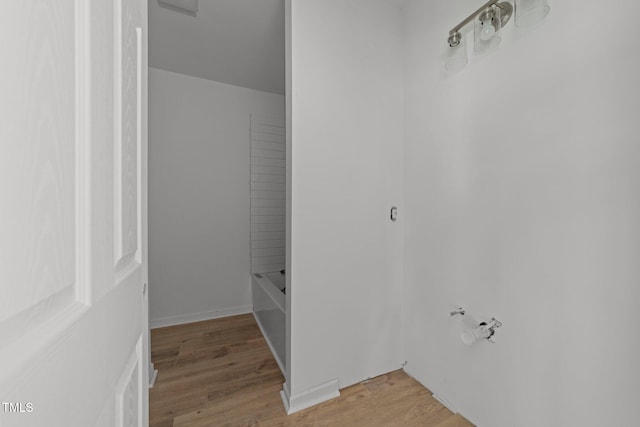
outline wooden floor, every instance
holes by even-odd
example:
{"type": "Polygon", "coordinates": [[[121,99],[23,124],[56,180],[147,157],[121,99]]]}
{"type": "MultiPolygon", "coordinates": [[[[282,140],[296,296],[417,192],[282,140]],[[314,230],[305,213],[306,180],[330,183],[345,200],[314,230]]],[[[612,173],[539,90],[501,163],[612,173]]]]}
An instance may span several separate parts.
{"type": "Polygon", "coordinates": [[[150,427],[247,426],[329,426],[333,427],[390,426],[466,427],[473,425],[458,415],[454,415],[433,398],[428,390],[401,371],[396,371],[342,390],[339,398],[289,416],[285,413],[279,393],[284,379],[263,338],[251,314],[152,330],[152,359],[159,372],[155,386],[150,391],[150,427]]]}

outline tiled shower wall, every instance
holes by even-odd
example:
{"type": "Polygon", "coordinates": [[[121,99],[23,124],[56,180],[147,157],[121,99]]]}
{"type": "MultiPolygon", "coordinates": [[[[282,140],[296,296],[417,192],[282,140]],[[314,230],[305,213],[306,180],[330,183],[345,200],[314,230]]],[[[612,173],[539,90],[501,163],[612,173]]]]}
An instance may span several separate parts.
{"type": "Polygon", "coordinates": [[[285,161],[285,124],[283,118],[274,118],[263,116],[251,115],[251,174],[250,178],[251,194],[251,273],[258,273],[283,270],[285,266],[285,199],[286,195],[285,184],[286,174],[285,161]]]}

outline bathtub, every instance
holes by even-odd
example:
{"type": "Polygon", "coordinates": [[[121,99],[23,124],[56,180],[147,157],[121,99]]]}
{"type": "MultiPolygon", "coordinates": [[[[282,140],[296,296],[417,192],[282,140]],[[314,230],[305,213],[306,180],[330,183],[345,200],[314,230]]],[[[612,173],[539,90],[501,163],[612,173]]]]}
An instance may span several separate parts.
{"type": "Polygon", "coordinates": [[[252,284],[253,314],[281,371],[285,376],[286,360],[286,337],[285,333],[286,315],[286,297],[282,290],[285,288],[285,275],[278,272],[271,272],[267,273],[256,273],[252,274],[252,284]]]}

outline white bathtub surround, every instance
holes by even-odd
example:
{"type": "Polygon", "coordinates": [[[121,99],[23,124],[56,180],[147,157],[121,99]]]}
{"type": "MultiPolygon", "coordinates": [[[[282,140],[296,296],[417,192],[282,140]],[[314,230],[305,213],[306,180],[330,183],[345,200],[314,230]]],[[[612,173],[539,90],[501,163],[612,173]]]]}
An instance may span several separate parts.
{"type": "Polygon", "coordinates": [[[252,285],[253,313],[257,323],[277,363],[284,375],[286,375],[286,335],[285,331],[286,317],[286,301],[285,294],[281,291],[284,287],[284,275],[279,272],[274,272],[270,273],[256,273],[252,275],[252,285]]]}
{"type": "Polygon", "coordinates": [[[285,123],[284,116],[274,117],[251,114],[251,170],[250,175],[251,197],[251,273],[258,273],[278,271],[285,269],[285,231],[286,167],[285,123]]]}
{"type": "Polygon", "coordinates": [[[271,272],[263,274],[276,286],[276,287],[282,294],[286,294],[286,275],[284,270],[279,271],[271,272]]]}
{"type": "Polygon", "coordinates": [[[149,72],[150,97],[149,180],[150,314],[151,324],[156,326],[200,320],[251,311],[250,240],[250,189],[248,183],[250,172],[250,117],[252,113],[276,116],[284,114],[284,97],[272,94],[151,68],[149,72]]]}

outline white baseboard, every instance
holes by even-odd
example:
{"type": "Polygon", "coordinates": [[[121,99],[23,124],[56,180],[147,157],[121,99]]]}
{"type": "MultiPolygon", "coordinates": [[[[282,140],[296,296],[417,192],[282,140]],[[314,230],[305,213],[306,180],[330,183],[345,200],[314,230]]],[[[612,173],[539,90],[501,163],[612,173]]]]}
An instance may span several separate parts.
{"type": "Polygon", "coordinates": [[[252,313],[253,309],[253,305],[243,306],[223,309],[211,310],[211,311],[188,314],[158,319],[151,319],[149,323],[151,329],[184,324],[232,316],[252,313]]]}
{"type": "MultiPolygon", "coordinates": [[[[449,398],[444,395],[440,392],[436,392],[431,395],[435,399],[448,409],[454,414],[458,414],[459,413],[457,409],[449,398]]],[[[434,390],[438,388],[431,384],[428,385],[422,382],[417,378],[411,374],[408,369],[406,361],[403,367],[403,371],[410,377],[416,380],[422,385],[429,390],[434,390]]]]}
{"type": "Polygon", "coordinates": [[[157,379],[158,374],[158,370],[154,369],[150,376],[149,387],[149,388],[153,388],[157,379]]]}
{"type": "Polygon", "coordinates": [[[434,393],[433,395],[432,393],[432,397],[439,402],[448,409],[454,414],[458,414],[457,410],[450,401],[449,399],[445,398],[440,395],[434,393]]]}
{"type": "Polygon", "coordinates": [[[281,396],[287,413],[289,415],[316,405],[340,396],[339,385],[338,379],[337,378],[306,390],[295,395],[291,395],[288,383],[285,383],[281,392],[281,396]]]}

